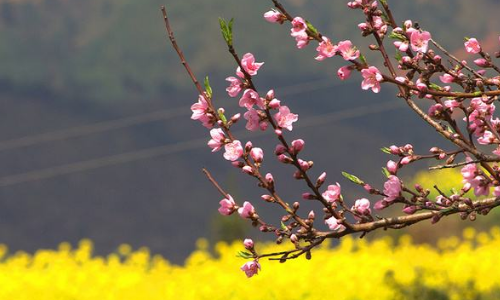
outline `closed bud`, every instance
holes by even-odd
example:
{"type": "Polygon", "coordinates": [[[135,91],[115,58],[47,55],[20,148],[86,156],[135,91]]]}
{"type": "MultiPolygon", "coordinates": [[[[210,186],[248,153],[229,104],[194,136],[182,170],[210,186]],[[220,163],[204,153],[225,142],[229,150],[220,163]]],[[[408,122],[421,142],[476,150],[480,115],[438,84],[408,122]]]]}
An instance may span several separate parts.
{"type": "Polygon", "coordinates": [[[265,176],[266,181],[270,184],[274,184],[274,179],[272,174],[271,173],[267,173],[265,176]]]}
{"type": "Polygon", "coordinates": [[[275,131],[276,135],[281,136],[282,134],[282,130],[280,129],[276,129],[275,131]]]}
{"type": "Polygon", "coordinates": [[[230,120],[231,120],[232,124],[233,123],[239,122],[237,121],[241,118],[241,114],[240,113],[236,113],[238,114],[233,115],[230,120]]]}
{"type": "Polygon", "coordinates": [[[396,174],[398,169],[398,164],[395,162],[391,160],[390,159],[387,163],[387,170],[392,174],[396,174]]]}
{"type": "Polygon", "coordinates": [[[268,105],[270,107],[268,108],[275,109],[279,109],[281,105],[280,106],[280,101],[276,99],[274,99],[270,101],[268,105]]]}
{"type": "Polygon", "coordinates": [[[272,89],[268,91],[266,95],[266,99],[269,101],[270,101],[275,98],[275,96],[274,89],[273,91],[272,89]]]}
{"type": "Polygon", "coordinates": [[[275,153],[276,155],[280,155],[286,152],[286,146],[285,148],[282,144],[278,144],[275,149],[275,153]]]}
{"type": "Polygon", "coordinates": [[[250,141],[248,141],[245,145],[245,149],[247,152],[251,150],[253,146],[252,142],[250,141]]]}
{"type": "Polygon", "coordinates": [[[315,218],[315,214],[313,210],[311,210],[308,215],[308,219],[314,220],[315,218]]]}
{"type": "Polygon", "coordinates": [[[262,195],[261,197],[264,201],[268,202],[272,202],[274,201],[274,197],[273,197],[269,195],[262,195]]]}
{"type": "Polygon", "coordinates": [[[391,154],[397,155],[401,154],[400,148],[394,145],[393,145],[389,147],[391,154]]]}
{"type": "Polygon", "coordinates": [[[403,212],[410,215],[415,213],[417,210],[417,206],[408,206],[403,209],[403,212]]]}
{"type": "Polygon", "coordinates": [[[252,175],[254,174],[253,169],[251,166],[244,166],[242,169],[243,172],[247,174],[252,175]]]}
{"type": "Polygon", "coordinates": [[[434,215],[431,220],[431,224],[434,224],[440,221],[441,218],[440,215],[434,215]]]}
{"type": "Polygon", "coordinates": [[[321,185],[325,182],[326,178],[326,172],[323,172],[318,178],[316,182],[316,187],[321,187],[321,185]]]}
{"type": "Polygon", "coordinates": [[[254,247],[254,243],[252,239],[245,239],[243,243],[245,248],[248,250],[252,250],[254,247]]]}
{"type": "Polygon", "coordinates": [[[293,175],[294,178],[297,179],[302,179],[303,177],[302,173],[299,171],[295,171],[293,175]]]}
{"type": "Polygon", "coordinates": [[[437,147],[433,147],[428,151],[434,154],[438,154],[439,153],[443,151],[439,148],[437,147]]]}
{"type": "Polygon", "coordinates": [[[291,145],[292,143],[291,151],[295,154],[299,153],[304,147],[305,141],[301,139],[297,139],[297,140],[292,141],[291,145]]]}
{"type": "Polygon", "coordinates": [[[298,159],[298,162],[302,170],[305,171],[309,170],[310,168],[309,162],[303,161],[305,160],[298,159]]]}
{"type": "Polygon", "coordinates": [[[293,160],[291,158],[284,154],[282,154],[278,156],[278,159],[280,162],[288,164],[293,162],[293,160]]]}
{"type": "Polygon", "coordinates": [[[477,212],[471,212],[468,217],[469,217],[470,222],[471,221],[475,221],[477,216],[476,213],[477,212]]]}
{"type": "Polygon", "coordinates": [[[298,202],[294,202],[293,204],[293,208],[295,211],[299,209],[300,205],[300,203],[298,202]]]}
{"type": "Polygon", "coordinates": [[[302,198],[306,200],[311,200],[317,198],[312,194],[307,192],[302,194],[302,198]]]}
{"type": "Polygon", "coordinates": [[[250,154],[253,160],[257,163],[261,163],[263,160],[263,150],[260,148],[255,147],[257,148],[251,148],[250,154]]]}
{"type": "Polygon", "coordinates": [[[295,244],[296,243],[299,241],[298,237],[294,234],[293,233],[290,237],[290,241],[295,244]]]}
{"type": "Polygon", "coordinates": [[[231,162],[232,165],[237,168],[242,168],[246,165],[243,162],[239,161],[235,161],[231,162]]]}

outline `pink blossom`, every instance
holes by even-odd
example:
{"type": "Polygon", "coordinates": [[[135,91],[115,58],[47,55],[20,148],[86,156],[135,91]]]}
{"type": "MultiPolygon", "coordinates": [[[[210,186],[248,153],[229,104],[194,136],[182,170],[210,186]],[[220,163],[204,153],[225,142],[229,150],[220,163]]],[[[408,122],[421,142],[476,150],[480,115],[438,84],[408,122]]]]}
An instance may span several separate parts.
{"type": "Polygon", "coordinates": [[[279,108],[281,105],[280,100],[276,99],[273,99],[269,102],[268,107],[271,109],[279,109],[279,108]]]}
{"type": "Polygon", "coordinates": [[[297,43],[297,47],[300,49],[304,48],[309,42],[309,38],[307,32],[307,25],[305,21],[300,17],[296,17],[292,20],[291,24],[292,22],[291,36],[294,37],[297,43]]]}
{"type": "Polygon", "coordinates": [[[257,110],[251,108],[244,114],[244,118],[248,121],[245,127],[246,127],[247,130],[251,131],[255,131],[259,129],[260,127],[259,125],[261,121],[260,116],[257,110]]]}
{"type": "Polygon", "coordinates": [[[328,218],[330,219],[325,220],[325,224],[329,227],[330,230],[335,231],[340,231],[345,229],[345,226],[340,223],[336,218],[332,216],[332,217],[328,218]]]}
{"type": "Polygon", "coordinates": [[[431,34],[430,33],[426,31],[420,32],[416,30],[411,33],[410,41],[411,41],[412,50],[418,52],[422,53],[426,53],[428,49],[428,43],[431,38],[431,34]]]}
{"type": "Polygon", "coordinates": [[[480,52],[481,51],[481,47],[479,43],[476,38],[469,38],[464,44],[466,52],[473,54],[476,54],[480,52]]]}
{"type": "Polygon", "coordinates": [[[474,63],[478,66],[484,68],[490,67],[491,65],[487,60],[483,58],[479,58],[479,59],[474,60],[474,63]]]}
{"type": "Polygon", "coordinates": [[[260,264],[255,260],[253,261],[251,261],[244,264],[240,269],[245,272],[245,273],[248,279],[249,278],[253,276],[258,274],[258,272],[261,268],[260,264]]]}
{"type": "Polygon", "coordinates": [[[444,104],[446,108],[452,111],[454,110],[452,109],[459,107],[460,105],[461,104],[457,101],[453,99],[452,100],[448,100],[444,101],[444,104]]]}
{"type": "Polygon", "coordinates": [[[495,197],[499,197],[500,195],[500,186],[495,186],[493,193],[493,194],[495,197]]]}
{"type": "Polygon", "coordinates": [[[227,198],[222,199],[219,203],[221,205],[219,209],[218,210],[220,214],[225,215],[231,215],[236,209],[236,205],[231,195],[227,194],[227,198]]]}
{"type": "Polygon", "coordinates": [[[233,142],[225,144],[225,151],[224,155],[223,155],[225,159],[230,161],[234,161],[240,158],[243,154],[243,148],[240,141],[238,140],[234,140],[233,142]]]}
{"type": "Polygon", "coordinates": [[[239,101],[240,108],[241,107],[247,107],[245,108],[250,109],[255,105],[256,105],[263,109],[264,108],[264,104],[257,92],[251,89],[246,89],[243,94],[239,101]]]}
{"type": "Polygon", "coordinates": [[[244,247],[249,250],[253,248],[254,248],[254,243],[252,239],[245,239],[243,242],[244,247]]]}
{"type": "Polygon", "coordinates": [[[379,70],[375,67],[373,66],[369,66],[371,67],[362,70],[361,72],[364,79],[362,82],[362,89],[366,90],[370,88],[371,88],[374,93],[376,93],[380,92],[380,83],[383,79],[383,77],[379,70]]]}
{"type": "Polygon", "coordinates": [[[226,80],[227,81],[230,83],[230,86],[226,88],[226,90],[228,93],[230,97],[235,97],[239,94],[242,89],[242,84],[241,80],[235,77],[227,77],[226,80]]]}
{"type": "MultiPolygon", "coordinates": [[[[257,72],[264,63],[256,63],[253,54],[249,53],[246,53],[241,60],[241,64],[244,70],[251,76],[257,75],[257,72]]],[[[243,78],[245,77],[243,72],[242,72],[240,67],[238,67],[237,72],[236,72],[239,77],[243,78]]]]}
{"type": "Polygon", "coordinates": [[[409,45],[408,41],[396,41],[395,40],[394,45],[398,50],[402,52],[406,52],[408,49],[409,45]]]}
{"type": "Polygon", "coordinates": [[[329,185],[326,191],[323,193],[322,194],[323,197],[327,202],[332,203],[340,199],[341,193],[341,187],[339,183],[336,183],[336,185],[329,185]]]}
{"type": "Polygon", "coordinates": [[[283,18],[281,13],[273,9],[265,13],[264,16],[265,20],[271,23],[275,23],[279,22],[281,23],[283,22],[283,18]]]}
{"type": "Polygon", "coordinates": [[[356,49],[357,48],[353,46],[351,41],[349,40],[345,40],[347,41],[342,41],[338,43],[337,49],[345,60],[348,61],[354,60],[358,58],[360,54],[360,51],[356,49]]]}
{"type": "Polygon", "coordinates": [[[255,147],[256,148],[252,148],[250,152],[250,155],[255,162],[257,163],[261,163],[263,160],[263,150],[261,148],[255,147]]]}
{"type": "Polygon", "coordinates": [[[390,159],[387,163],[387,170],[392,174],[396,174],[396,173],[398,169],[398,164],[395,162],[391,160],[390,159]]]}
{"type": "Polygon", "coordinates": [[[385,200],[380,200],[375,203],[374,208],[376,210],[381,210],[389,206],[389,203],[385,200]]]}
{"type": "Polygon", "coordinates": [[[384,183],[384,193],[386,196],[383,200],[389,202],[393,201],[401,195],[401,191],[402,187],[399,178],[393,175],[391,175],[388,180],[384,183]]]}
{"type": "Polygon", "coordinates": [[[340,68],[339,68],[337,72],[338,77],[342,80],[345,80],[349,78],[351,74],[352,67],[350,66],[344,66],[340,68]]]}
{"type": "Polygon", "coordinates": [[[212,148],[212,152],[215,152],[221,149],[224,144],[224,142],[226,138],[224,133],[222,129],[218,128],[210,130],[210,134],[212,138],[208,143],[208,147],[212,148]]]}
{"type": "Polygon", "coordinates": [[[326,59],[324,58],[329,58],[334,56],[337,52],[337,46],[331,43],[330,39],[327,39],[329,38],[323,36],[323,40],[316,49],[318,53],[317,57],[315,59],[319,61],[326,59]]]}
{"type": "Polygon", "coordinates": [[[238,208],[238,212],[241,217],[244,218],[253,218],[251,217],[255,214],[255,210],[253,206],[250,202],[246,201],[245,200],[242,207],[238,208]]]}
{"type": "Polygon", "coordinates": [[[433,118],[439,119],[443,117],[442,114],[444,110],[443,105],[439,103],[429,106],[428,115],[433,118]]]}
{"type": "Polygon", "coordinates": [[[439,79],[442,81],[440,82],[447,83],[452,83],[455,79],[455,77],[449,74],[446,73],[441,76],[439,76],[439,79]]]}
{"type": "Polygon", "coordinates": [[[213,116],[209,113],[208,114],[209,108],[208,103],[204,96],[200,95],[199,94],[198,102],[193,104],[191,107],[192,113],[191,119],[201,121],[203,126],[207,128],[212,128],[215,120],[214,120],[213,116]]]}
{"type": "Polygon", "coordinates": [[[362,198],[355,201],[355,204],[352,209],[356,211],[360,214],[362,215],[366,215],[371,213],[370,206],[370,202],[369,200],[365,198],[362,198]]]}
{"type": "Polygon", "coordinates": [[[279,108],[279,112],[274,115],[279,127],[284,128],[285,128],[290,131],[294,130],[293,129],[293,125],[292,124],[298,120],[298,115],[296,114],[291,113],[289,108],[286,106],[282,106],[279,108]]]}

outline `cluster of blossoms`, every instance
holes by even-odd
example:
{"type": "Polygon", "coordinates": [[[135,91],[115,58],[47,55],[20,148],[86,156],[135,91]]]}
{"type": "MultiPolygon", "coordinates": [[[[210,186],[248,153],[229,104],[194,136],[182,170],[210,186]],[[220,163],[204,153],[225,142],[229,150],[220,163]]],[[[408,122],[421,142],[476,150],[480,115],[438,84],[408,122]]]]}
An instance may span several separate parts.
{"type": "MultiPolygon", "coordinates": [[[[340,183],[326,185],[326,172],[321,173],[314,182],[309,174],[314,162],[298,157],[306,143],[301,139],[286,141],[283,130],[292,131],[298,116],[276,98],[273,90],[268,91],[264,97],[259,94],[252,80],[264,63],[258,63],[250,52],[239,59],[227,37],[231,32],[223,32],[231,53],[237,62],[236,76],[225,78],[230,83],[226,90],[230,97],[239,97],[239,106],[244,109],[245,128],[250,131],[273,129],[279,141],[274,153],[279,162],[295,167],[293,177],[306,183],[309,191],[302,194],[302,199],[320,202],[322,206],[322,216],[326,231],[321,231],[315,226],[316,212],[310,211],[305,218],[300,216],[300,201],[290,205],[278,195],[274,175],[260,172],[265,152],[248,141],[245,145],[232,135],[231,128],[242,117],[239,113],[226,120],[224,108],[214,109],[210,93],[200,91],[198,102],[192,105],[192,119],[197,120],[210,130],[209,147],[215,152],[224,149],[223,157],[244,173],[254,177],[266,192],[261,198],[266,202],[278,204],[285,212],[277,226],[267,223],[257,214],[253,205],[247,201],[240,205],[211,179],[225,197],[220,202],[219,212],[226,216],[237,212],[242,218],[250,220],[261,231],[275,234],[277,244],[288,238],[295,248],[287,252],[260,254],[255,251],[253,240],[244,240],[246,252],[240,256],[253,259],[240,268],[250,278],[260,271],[259,259],[263,257],[278,257],[281,262],[303,255],[310,259],[312,249],[328,238],[339,238],[347,234],[360,233],[365,234],[378,228],[400,228],[428,219],[435,223],[444,216],[455,213],[464,218],[475,219],[477,213],[486,214],[492,208],[500,205],[500,199],[474,201],[465,194],[473,188],[475,196],[488,196],[492,187],[494,197],[500,197],[500,166],[494,163],[500,162],[500,119],[494,118],[495,102],[499,94],[500,76],[486,77],[487,70],[500,71],[475,38],[467,38],[464,45],[467,53],[482,56],[474,60],[475,65],[484,69],[474,70],[464,61],[458,60],[433,40],[430,33],[421,29],[410,20],[403,22],[402,26],[397,26],[385,1],[379,2],[372,0],[356,0],[348,3],[349,8],[362,10],[366,20],[358,25],[363,36],[373,36],[377,43],[368,47],[372,51],[379,51],[389,74],[384,74],[376,67],[370,64],[349,39],[335,43],[329,38],[321,34],[308,22],[301,17],[291,17],[277,1],[273,0],[276,8],[265,13],[264,17],[268,22],[281,24],[291,22],[291,35],[295,40],[297,48],[301,49],[312,43],[317,43],[315,60],[322,61],[339,55],[347,64],[339,69],[337,74],[341,80],[347,79],[354,70],[362,75],[361,88],[379,93],[382,83],[393,83],[399,90],[399,96],[426,122],[457,148],[449,151],[434,147],[429,150],[430,154],[417,154],[411,144],[400,146],[393,145],[382,150],[397,158],[388,161],[383,171],[387,179],[380,190],[353,175],[344,173],[345,178],[360,186],[376,201],[374,206],[368,198],[358,198],[350,205],[343,199],[340,183]],[[426,159],[435,159],[445,163],[434,168],[456,168],[462,165],[463,188],[459,191],[454,190],[447,194],[435,187],[439,194],[434,200],[429,198],[430,191],[417,184],[412,187],[406,186],[398,175],[399,170],[411,164],[426,159]],[[378,220],[372,215],[372,210],[382,210],[395,204],[401,204],[404,215],[397,218],[378,220]],[[397,53],[395,66],[390,59],[384,45],[385,38],[391,38],[397,53]],[[414,97],[427,99],[427,114],[413,101],[414,97]],[[475,142],[482,146],[495,145],[495,149],[486,154],[475,142]],[[459,155],[463,156],[464,162],[454,163],[459,155]],[[435,53],[439,50],[448,60],[435,53]],[[457,86],[464,92],[455,92],[457,86]],[[462,120],[465,126],[459,126],[462,120]]],[[[500,51],[494,55],[500,57],[500,51]]]]}

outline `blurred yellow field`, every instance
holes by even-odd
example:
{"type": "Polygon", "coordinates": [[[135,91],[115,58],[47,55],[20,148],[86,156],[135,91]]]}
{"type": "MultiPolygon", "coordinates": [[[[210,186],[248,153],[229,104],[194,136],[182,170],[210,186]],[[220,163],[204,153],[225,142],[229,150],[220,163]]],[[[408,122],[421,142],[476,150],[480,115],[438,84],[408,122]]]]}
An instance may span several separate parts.
{"type": "MultiPolygon", "coordinates": [[[[340,247],[333,248],[325,246],[313,252],[313,259],[309,261],[302,258],[282,264],[274,261],[261,261],[263,271],[249,280],[239,268],[245,261],[234,255],[243,247],[238,243],[230,245],[220,243],[215,246],[215,255],[209,253],[207,241],[198,241],[198,249],[189,257],[184,266],[173,265],[160,256],[151,256],[147,249],[132,250],[128,245],[122,245],[117,252],[106,257],[92,256],[92,242],[83,240],[75,250],[67,244],[61,244],[58,251],[42,250],[33,255],[23,253],[7,254],[6,246],[1,248],[0,279],[0,299],[121,299],[323,299],[333,293],[336,299],[479,299],[497,299],[500,294],[500,275],[498,271],[500,242],[500,229],[494,228],[488,233],[476,233],[472,228],[464,231],[463,237],[453,237],[440,240],[437,248],[413,244],[407,235],[394,244],[389,238],[371,242],[343,238],[340,247]]],[[[259,244],[256,249],[267,252],[283,249],[273,244],[259,244]]]]}

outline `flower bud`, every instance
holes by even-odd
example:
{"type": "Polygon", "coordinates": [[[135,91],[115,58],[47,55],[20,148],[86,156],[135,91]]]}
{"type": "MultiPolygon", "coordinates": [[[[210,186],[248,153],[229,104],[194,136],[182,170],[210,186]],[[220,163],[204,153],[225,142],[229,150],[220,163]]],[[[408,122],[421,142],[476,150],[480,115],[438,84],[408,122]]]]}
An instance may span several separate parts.
{"type": "Polygon", "coordinates": [[[294,161],[291,158],[284,154],[282,154],[278,156],[278,160],[283,163],[288,164],[292,163],[294,161]]]}
{"type": "Polygon", "coordinates": [[[308,219],[314,220],[315,218],[315,214],[313,210],[311,210],[308,215],[308,219]]]}
{"type": "Polygon", "coordinates": [[[230,120],[233,124],[234,123],[239,122],[237,121],[241,118],[241,114],[240,113],[236,113],[238,114],[233,115],[230,120]]]}
{"type": "Polygon", "coordinates": [[[280,105],[280,100],[276,99],[272,99],[269,103],[269,105],[268,103],[269,108],[274,109],[280,109],[278,108],[282,105],[280,105]]]}
{"type": "Polygon", "coordinates": [[[294,234],[293,233],[290,237],[290,241],[295,244],[296,243],[299,241],[298,237],[294,234]]]}
{"type": "Polygon", "coordinates": [[[267,173],[265,176],[266,181],[270,184],[272,184],[270,185],[274,184],[274,179],[272,174],[271,173],[267,173]]]}
{"type": "Polygon", "coordinates": [[[415,213],[417,210],[417,206],[408,206],[403,209],[403,212],[410,215],[415,213]]]}
{"type": "Polygon", "coordinates": [[[282,134],[282,130],[280,129],[276,129],[275,131],[276,135],[281,136],[282,134]]]}
{"type": "Polygon", "coordinates": [[[275,149],[275,155],[280,155],[286,152],[286,146],[285,148],[282,144],[278,144],[275,149]]]}
{"type": "Polygon", "coordinates": [[[292,141],[292,144],[291,151],[295,154],[299,153],[303,148],[305,143],[304,140],[300,139],[299,139],[292,141]]]}
{"type": "Polygon", "coordinates": [[[274,201],[274,197],[273,197],[269,195],[262,195],[261,197],[264,201],[268,202],[272,202],[274,201]]]}
{"type": "Polygon", "coordinates": [[[387,163],[387,170],[392,174],[396,174],[398,169],[398,164],[395,162],[391,160],[390,159],[387,163]]]}
{"type": "Polygon", "coordinates": [[[254,243],[252,239],[245,239],[243,243],[245,248],[248,250],[250,250],[254,248],[254,243]]]}
{"type": "Polygon", "coordinates": [[[244,166],[242,169],[243,172],[247,174],[251,175],[255,174],[253,172],[253,168],[250,166],[244,166]]]}
{"type": "Polygon", "coordinates": [[[316,199],[315,195],[314,195],[310,193],[306,192],[307,193],[303,193],[302,196],[303,199],[308,200],[316,199]]]}
{"type": "Polygon", "coordinates": [[[316,182],[316,186],[319,187],[325,182],[326,178],[326,172],[323,172],[318,178],[316,182]]]}
{"type": "Polygon", "coordinates": [[[244,167],[244,163],[240,161],[235,161],[231,162],[232,165],[237,168],[242,168],[244,167]]]}
{"type": "Polygon", "coordinates": [[[255,147],[257,148],[251,148],[250,154],[253,160],[257,163],[261,163],[263,160],[263,150],[260,148],[255,147]]]}
{"type": "Polygon", "coordinates": [[[248,141],[245,145],[245,151],[247,151],[247,152],[251,150],[253,146],[252,142],[250,141],[248,141]]]}
{"type": "Polygon", "coordinates": [[[391,154],[398,155],[401,153],[400,148],[394,145],[393,145],[389,147],[391,154]]]}

